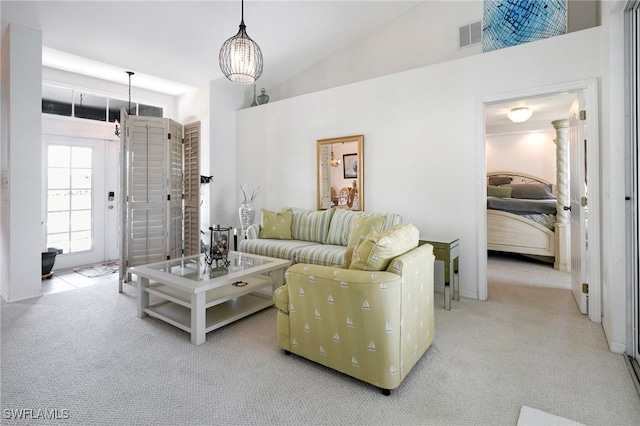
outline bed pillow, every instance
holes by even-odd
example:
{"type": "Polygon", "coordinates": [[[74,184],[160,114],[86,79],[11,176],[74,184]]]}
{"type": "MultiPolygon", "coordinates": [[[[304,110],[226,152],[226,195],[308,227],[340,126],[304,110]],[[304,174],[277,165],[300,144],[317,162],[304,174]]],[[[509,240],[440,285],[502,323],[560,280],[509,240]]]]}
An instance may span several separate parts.
{"type": "Polygon", "coordinates": [[[527,184],[512,184],[508,186],[512,189],[511,196],[512,198],[527,199],[555,199],[556,197],[552,194],[551,189],[551,185],[544,184],[540,183],[531,183],[527,184]]]}
{"type": "Polygon", "coordinates": [[[489,176],[488,184],[494,186],[498,186],[511,184],[513,177],[505,176],[489,176]]]}
{"type": "Polygon", "coordinates": [[[292,238],[291,230],[292,220],[292,211],[286,209],[279,212],[272,211],[262,208],[262,222],[259,237],[266,239],[278,239],[291,240],[292,238]]]}
{"type": "Polygon", "coordinates": [[[510,198],[512,195],[512,188],[507,186],[503,187],[491,185],[487,186],[487,196],[499,197],[506,198],[510,198]]]}

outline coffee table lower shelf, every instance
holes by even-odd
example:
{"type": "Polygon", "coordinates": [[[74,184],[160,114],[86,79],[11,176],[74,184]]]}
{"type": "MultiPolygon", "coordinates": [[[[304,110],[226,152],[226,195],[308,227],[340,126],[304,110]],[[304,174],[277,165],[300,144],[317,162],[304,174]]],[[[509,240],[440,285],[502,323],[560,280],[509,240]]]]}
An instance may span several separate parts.
{"type": "MultiPolygon", "coordinates": [[[[210,307],[206,309],[205,324],[204,333],[212,331],[273,305],[273,300],[268,295],[259,293],[250,293],[210,307]]],[[[171,301],[167,300],[145,308],[144,312],[151,316],[166,322],[189,333],[192,333],[191,322],[191,309],[171,301]]]]}

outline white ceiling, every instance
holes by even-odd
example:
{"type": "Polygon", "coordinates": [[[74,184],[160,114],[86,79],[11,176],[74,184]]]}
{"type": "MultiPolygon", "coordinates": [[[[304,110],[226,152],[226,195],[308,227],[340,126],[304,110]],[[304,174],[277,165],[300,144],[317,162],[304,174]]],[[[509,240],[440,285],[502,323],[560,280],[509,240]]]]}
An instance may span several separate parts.
{"type": "MultiPolygon", "coordinates": [[[[132,86],[177,95],[206,85],[209,81],[223,78],[218,63],[218,53],[223,41],[237,33],[241,15],[240,0],[204,1],[11,1],[1,0],[0,13],[3,35],[8,23],[15,23],[42,31],[44,65],[128,84],[127,70],[135,71],[132,86]]],[[[248,33],[261,47],[264,58],[264,70],[258,86],[268,87],[281,83],[329,55],[424,2],[408,1],[275,0],[247,0],[244,4],[244,19],[248,33]]],[[[518,106],[529,106],[535,111],[530,121],[551,121],[565,116],[575,95],[565,95],[527,99],[491,105],[485,111],[487,127],[503,128],[512,124],[506,117],[506,111],[518,106]]]]}
{"type": "MultiPolygon", "coordinates": [[[[218,63],[219,50],[224,41],[237,33],[241,17],[241,4],[240,0],[206,1],[11,1],[2,0],[0,4],[3,34],[8,23],[15,23],[42,31],[44,50],[50,65],[55,67],[56,56],[61,56],[59,67],[66,69],[77,56],[94,62],[80,62],[78,66],[88,73],[105,73],[97,76],[126,83],[128,78],[124,71],[129,69],[137,73],[132,86],[140,85],[142,77],[154,77],[185,85],[179,91],[202,87],[211,80],[223,78],[218,63]],[[94,71],[93,66],[104,69],[94,71]]],[[[420,4],[414,1],[377,1],[247,0],[244,4],[244,19],[248,35],[258,43],[263,53],[264,69],[259,86],[268,87],[280,83],[369,32],[420,4]]]]}

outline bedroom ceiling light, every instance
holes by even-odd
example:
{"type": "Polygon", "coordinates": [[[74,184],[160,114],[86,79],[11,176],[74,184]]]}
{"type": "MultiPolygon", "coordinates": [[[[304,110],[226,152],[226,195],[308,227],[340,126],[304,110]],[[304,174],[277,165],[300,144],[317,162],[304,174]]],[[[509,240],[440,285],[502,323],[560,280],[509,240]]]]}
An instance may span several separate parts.
{"type": "Polygon", "coordinates": [[[219,59],[220,67],[223,73],[229,80],[243,84],[251,84],[257,80],[262,74],[263,62],[262,54],[259,46],[247,35],[243,17],[243,2],[242,0],[241,16],[241,20],[238,33],[224,42],[219,53],[219,59]]]}
{"type": "MultiPolygon", "coordinates": [[[[130,114],[131,112],[131,76],[135,74],[134,72],[130,71],[125,71],[127,72],[129,81],[128,82],[128,93],[129,97],[128,102],[128,106],[127,113],[130,114]]],[[[115,123],[115,129],[114,133],[117,137],[121,137],[121,132],[119,124],[119,122],[116,118],[115,123]]]]}
{"type": "Polygon", "coordinates": [[[517,107],[519,108],[514,108],[510,110],[507,114],[508,118],[514,123],[518,123],[527,121],[532,115],[533,111],[526,107],[517,107]]]}

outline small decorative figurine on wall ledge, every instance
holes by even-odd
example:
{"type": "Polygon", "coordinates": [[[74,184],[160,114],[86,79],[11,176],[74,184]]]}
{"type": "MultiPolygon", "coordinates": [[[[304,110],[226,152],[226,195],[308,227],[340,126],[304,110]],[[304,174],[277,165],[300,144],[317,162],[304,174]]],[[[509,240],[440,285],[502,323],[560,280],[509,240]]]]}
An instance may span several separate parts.
{"type": "Polygon", "coordinates": [[[259,106],[260,105],[265,104],[269,102],[269,96],[265,94],[265,90],[263,87],[261,90],[261,96],[260,94],[257,98],[257,102],[259,106]]]}

